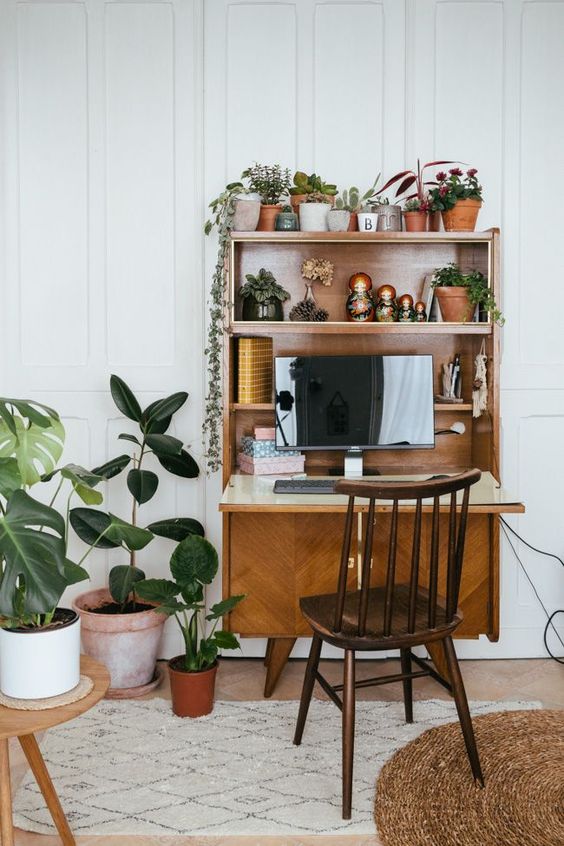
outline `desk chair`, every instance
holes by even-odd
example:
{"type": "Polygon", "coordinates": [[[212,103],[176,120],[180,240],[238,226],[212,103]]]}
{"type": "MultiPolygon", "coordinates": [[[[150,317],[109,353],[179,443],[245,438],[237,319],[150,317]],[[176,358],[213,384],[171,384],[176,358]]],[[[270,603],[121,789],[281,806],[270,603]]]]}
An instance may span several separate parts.
{"type": "Polygon", "coordinates": [[[484,783],[463,681],[453,645],[452,634],[463,619],[457,607],[463,559],[470,487],[480,479],[480,471],[475,469],[447,479],[418,482],[385,483],[341,480],[336,484],[335,492],[349,497],[336,594],[302,597],[299,602],[302,613],[313,629],[313,640],[305,674],[294,743],[300,745],[314,686],[316,680],[342,712],[343,819],[350,819],[351,813],[355,712],[355,688],[399,681],[403,684],[406,722],[412,723],[412,678],[438,674],[410,653],[412,648],[434,642],[441,643],[450,678],[450,689],[454,697],[473,776],[482,787],[484,783]],[[367,498],[369,503],[364,535],[360,591],[346,592],[347,574],[352,535],[355,497],[367,498]],[[370,572],[374,532],[378,527],[375,511],[375,500],[385,500],[392,503],[387,563],[374,561],[374,567],[381,567],[385,574],[385,587],[370,587],[370,572]],[[355,682],[355,654],[357,650],[373,651],[400,649],[401,673],[355,682]],[[399,502],[415,507],[409,583],[401,584],[396,581],[396,561],[399,502]],[[317,671],[323,641],[344,650],[344,684],[333,686],[317,671]],[[438,595],[440,562],[439,523],[439,498],[450,494],[446,556],[446,598],[438,595]],[[423,553],[421,546],[423,498],[432,500],[431,543],[427,552],[429,569],[428,588],[418,585],[423,553]],[[461,507],[457,508],[457,494],[463,491],[461,507]],[[424,669],[412,671],[412,659],[424,669]],[[343,692],[342,702],[337,694],[343,692]]]}

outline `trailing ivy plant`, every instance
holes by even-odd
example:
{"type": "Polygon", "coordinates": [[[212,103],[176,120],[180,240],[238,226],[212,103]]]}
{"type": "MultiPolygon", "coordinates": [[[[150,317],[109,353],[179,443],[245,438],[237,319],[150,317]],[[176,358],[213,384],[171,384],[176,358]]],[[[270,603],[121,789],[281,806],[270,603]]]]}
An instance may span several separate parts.
{"type": "Polygon", "coordinates": [[[129,466],[126,483],[131,496],[131,520],[127,522],[111,514],[93,508],[77,507],[70,510],[70,522],[77,535],[87,544],[103,549],[122,548],[129,554],[129,564],[114,565],[109,574],[109,589],[113,600],[119,604],[122,613],[136,611],[136,583],[145,578],[145,574],[136,564],[136,552],[142,549],[157,535],[179,542],[190,535],[204,535],[203,525],[191,517],[169,518],[154,522],[143,528],[138,526],[138,507],[151,500],[159,488],[159,476],[144,466],[145,459],[152,453],[163,469],[174,475],[185,478],[196,478],[199,474],[198,465],[179,439],[166,433],[171,424],[173,416],[185,403],[189,395],[183,390],[149,404],[144,410],[129,386],[118,376],[112,375],[110,381],[111,395],[118,409],[126,418],[138,424],[139,434],[121,433],[117,439],[133,443],[132,454],[123,453],[92,470],[94,476],[106,480],[112,479],[129,466]]]}

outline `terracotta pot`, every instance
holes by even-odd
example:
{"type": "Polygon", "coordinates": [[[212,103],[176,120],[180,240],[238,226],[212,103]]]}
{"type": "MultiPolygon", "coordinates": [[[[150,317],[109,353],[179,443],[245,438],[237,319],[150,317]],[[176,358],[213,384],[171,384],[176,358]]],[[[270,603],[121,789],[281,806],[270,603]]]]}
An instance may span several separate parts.
{"type": "Polygon", "coordinates": [[[428,221],[428,214],[423,211],[405,211],[403,215],[406,231],[417,232],[422,232],[427,231],[428,221]]]}
{"type": "Polygon", "coordinates": [[[292,210],[295,214],[299,214],[299,207],[300,203],[305,202],[307,195],[305,194],[290,194],[290,203],[292,210]]]}
{"type": "Polygon", "coordinates": [[[153,679],[159,646],[166,616],[153,610],[148,610],[126,614],[104,614],[89,610],[113,601],[108,590],[104,588],[83,593],[76,598],[72,608],[80,614],[81,622],[82,645],[84,652],[107,667],[111,675],[110,689],[117,689],[143,687],[153,679]]]}
{"type": "Polygon", "coordinates": [[[471,320],[473,314],[474,308],[469,299],[468,290],[464,287],[436,287],[434,291],[439,303],[442,317],[445,322],[462,323],[471,320]]]}
{"type": "Polygon", "coordinates": [[[244,199],[237,199],[232,224],[233,231],[254,231],[256,230],[260,214],[261,206],[260,200],[244,199]]]}
{"type": "Polygon", "coordinates": [[[168,662],[171,689],[172,707],[174,714],[180,717],[199,717],[209,714],[213,709],[216,673],[218,666],[217,661],[209,669],[196,672],[188,672],[173,666],[181,663],[185,656],[177,656],[168,662]]]}
{"type": "Polygon", "coordinates": [[[477,219],[482,203],[480,200],[470,199],[464,199],[458,201],[452,209],[441,212],[444,227],[445,231],[474,231],[477,219]]]}
{"type": "Polygon", "coordinates": [[[357,231],[358,229],[358,213],[356,212],[351,212],[349,224],[348,229],[348,231],[357,231]]]}
{"type": "Polygon", "coordinates": [[[271,205],[273,204],[261,204],[259,218],[257,228],[256,226],[257,231],[275,231],[275,223],[277,215],[281,212],[282,206],[279,204],[271,205]]]}
{"type": "Polygon", "coordinates": [[[428,231],[435,232],[440,232],[441,230],[442,219],[440,210],[434,212],[430,212],[428,218],[428,231]]]}

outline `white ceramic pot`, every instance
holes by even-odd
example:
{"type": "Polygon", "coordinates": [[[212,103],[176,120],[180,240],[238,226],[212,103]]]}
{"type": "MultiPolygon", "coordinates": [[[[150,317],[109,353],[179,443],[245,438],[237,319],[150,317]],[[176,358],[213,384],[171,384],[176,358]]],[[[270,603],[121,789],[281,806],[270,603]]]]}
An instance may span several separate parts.
{"type": "Polygon", "coordinates": [[[7,629],[0,629],[0,690],[7,696],[22,699],[35,699],[52,697],[65,693],[78,685],[80,678],[80,618],[75,612],[68,612],[73,615],[70,621],[52,629],[43,629],[39,628],[22,631],[7,629]]]}
{"type": "Polygon", "coordinates": [[[343,209],[330,209],[327,219],[329,231],[348,231],[350,220],[350,211],[343,209]]]}
{"type": "Polygon", "coordinates": [[[377,232],[378,220],[379,215],[377,213],[367,212],[358,212],[358,230],[361,232],[377,232]]]}
{"type": "Polygon", "coordinates": [[[232,224],[233,231],[255,231],[259,220],[261,205],[260,199],[249,199],[241,197],[237,199],[232,224]]]}
{"type": "Polygon", "coordinates": [[[328,231],[328,221],[327,223],[328,214],[331,208],[331,204],[323,202],[319,203],[300,203],[299,207],[300,231],[312,232],[328,231]]]}

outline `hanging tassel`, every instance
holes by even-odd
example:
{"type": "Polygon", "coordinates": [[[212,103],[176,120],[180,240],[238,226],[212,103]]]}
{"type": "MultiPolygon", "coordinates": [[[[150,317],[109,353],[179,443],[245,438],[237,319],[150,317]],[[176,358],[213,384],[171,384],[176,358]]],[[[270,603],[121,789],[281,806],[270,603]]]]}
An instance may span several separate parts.
{"type": "Polygon", "coordinates": [[[483,412],[487,410],[488,398],[487,375],[487,356],[485,352],[485,342],[483,339],[479,353],[475,359],[475,375],[473,383],[472,399],[473,401],[473,418],[479,418],[483,412]]]}

